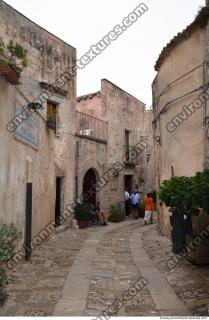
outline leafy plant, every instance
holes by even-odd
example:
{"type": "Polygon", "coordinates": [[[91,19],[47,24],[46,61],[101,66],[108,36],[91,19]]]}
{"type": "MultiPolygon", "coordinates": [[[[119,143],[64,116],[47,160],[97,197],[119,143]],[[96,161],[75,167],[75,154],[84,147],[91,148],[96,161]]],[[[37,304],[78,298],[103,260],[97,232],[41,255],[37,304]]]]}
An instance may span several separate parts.
{"type": "Polygon", "coordinates": [[[194,178],[192,177],[187,177],[184,176],[180,177],[173,177],[169,180],[165,181],[164,182],[160,188],[160,190],[158,194],[159,199],[168,207],[170,207],[172,212],[174,213],[178,213],[185,214],[183,213],[194,214],[198,212],[199,212],[197,200],[197,191],[194,187],[194,178]]]}
{"type": "Polygon", "coordinates": [[[203,172],[199,172],[193,177],[173,177],[169,180],[165,181],[160,188],[158,195],[160,200],[168,207],[170,207],[173,213],[187,213],[191,215],[198,215],[200,207],[209,214],[209,169],[205,169],[203,172]]]}
{"type": "Polygon", "coordinates": [[[122,221],[123,219],[123,218],[117,206],[115,205],[111,205],[110,213],[108,219],[109,222],[112,222],[117,223],[122,221]]]}
{"type": "Polygon", "coordinates": [[[197,204],[199,208],[203,208],[205,212],[207,212],[209,215],[209,169],[206,169],[202,172],[200,172],[196,173],[196,175],[193,180],[193,187],[195,191],[194,191],[196,194],[196,198],[197,204]]]}
{"type": "Polygon", "coordinates": [[[13,243],[15,241],[19,241],[21,238],[21,233],[17,231],[17,230],[13,224],[9,225],[4,224],[0,226],[0,261],[2,262],[6,262],[10,260],[13,255],[14,248],[13,243]]]}
{"type": "Polygon", "coordinates": [[[2,262],[1,264],[0,262],[0,307],[2,307],[6,300],[7,296],[6,291],[5,293],[5,288],[8,283],[8,281],[5,269],[2,262]]]}
{"type": "Polygon", "coordinates": [[[7,66],[11,65],[9,64],[19,65],[23,68],[27,67],[28,63],[27,56],[27,50],[23,48],[20,44],[16,42],[16,43],[12,40],[11,39],[8,43],[8,44],[5,45],[3,41],[0,41],[0,65],[7,66]]]}
{"type": "Polygon", "coordinates": [[[90,216],[91,204],[87,203],[85,203],[81,204],[77,203],[74,209],[74,213],[75,217],[78,222],[86,221],[90,221],[90,216]]]}
{"type": "Polygon", "coordinates": [[[17,230],[13,224],[9,225],[4,224],[0,226],[0,306],[2,307],[6,300],[7,296],[6,291],[5,293],[5,288],[8,283],[7,275],[6,272],[5,267],[5,263],[11,259],[14,253],[14,242],[18,242],[21,238],[21,233],[17,231],[17,230]]]}
{"type": "Polygon", "coordinates": [[[56,122],[56,118],[55,115],[51,114],[50,113],[47,117],[47,120],[50,121],[56,122]]]}

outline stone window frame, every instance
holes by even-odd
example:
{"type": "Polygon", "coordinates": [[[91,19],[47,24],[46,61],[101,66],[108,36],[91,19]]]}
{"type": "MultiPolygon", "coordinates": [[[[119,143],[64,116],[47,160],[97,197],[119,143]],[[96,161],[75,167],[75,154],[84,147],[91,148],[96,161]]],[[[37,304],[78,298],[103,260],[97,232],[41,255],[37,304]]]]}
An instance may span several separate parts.
{"type": "Polygon", "coordinates": [[[118,178],[116,175],[116,177],[112,177],[110,183],[111,190],[118,190],[118,181],[119,183],[118,178]]]}

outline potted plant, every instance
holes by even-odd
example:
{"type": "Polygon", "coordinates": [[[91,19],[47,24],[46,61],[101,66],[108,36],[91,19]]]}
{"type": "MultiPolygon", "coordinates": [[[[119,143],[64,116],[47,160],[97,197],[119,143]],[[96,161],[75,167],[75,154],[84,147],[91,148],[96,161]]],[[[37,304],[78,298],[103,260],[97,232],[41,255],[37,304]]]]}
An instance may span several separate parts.
{"type": "Polygon", "coordinates": [[[54,130],[56,129],[56,120],[54,116],[55,115],[48,115],[47,120],[47,127],[54,130]]]}
{"type": "Polygon", "coordinates": [[[20,44],[16,42],[15,44],[13,40],[10,40],[8,44],[6,46],[3,41],[0,41],[0,74],[4,76],[10,84],[15,85],[19,83],[19,81],[20,75],[23,69],[23,68],[27,67],[28,63],[27,58],[27,52],[20,44]]]}
{"type": "Polygon", "coordinates": [[[112,204],[110,207],[110,213],[108,219],[109,222],[119,223],[119,222],[123,221],[123,216],[118,207],[117,206],[117,205],[112,204]]]}
{"type": "Polygon", "coordinates": [[[75,218],[77,221],[80,229],[83,229],[88,228],[90,219],[90,216],[91,204],[87,203],[81,203],[83,204],[77,203],[74,209],[74,212],[75,218]]]}
{"type": "Polygon", "coordinates": [[[182,251],[187,251],[189,260],[196,263],[196,264],[209,263],[209,235],[208,231],[209,221],[209,169],[205,169],[203,172],[199,172],[193,177],[174,177],[167,181],[165,181],[161,187],[158,195],[160,200],[169,208],[172,213],[171,222],[172,228],[171,232],[173,244],[173,252],[178,253],[182,251]],[[203,232],[205,233],[204,240],[200,241],[203,232]],[[198,246],[194,243],[198,241],[198,246]]]}
{"type": "Polygon", "coordinates": [[[186,247],[186,235],[192,233],[191,215],[196,213],[199,211],[197,202],[197,198],[194,193],[193,184],[193,177],[182,177],[173,177],[169,180],[165,181],[161,186],[158,195],[159,199],[167,206],[172,214],[170,218],[171,227],[171,236],[173,244],[172,252],[176,254],[184,251],[186,247]]]}

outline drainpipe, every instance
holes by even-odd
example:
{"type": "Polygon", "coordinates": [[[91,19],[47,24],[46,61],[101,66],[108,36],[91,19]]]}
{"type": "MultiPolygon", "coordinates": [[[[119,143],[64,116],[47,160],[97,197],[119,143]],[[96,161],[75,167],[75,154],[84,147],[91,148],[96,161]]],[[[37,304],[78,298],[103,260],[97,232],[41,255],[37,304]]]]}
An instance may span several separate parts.
{"type": "MultiPolygon", "coordinates": [[[[209,43],[208,39],[209,33],[209,24],[208,22],[205,28],[205,49],[203,67],[203,92],[208,94],[209,88],[208,89],[209,73],[208,74],[209,67],[209,43]]],[[[208,102],[209,101],[205,100],[203,114],[204,137],[204,168],[208,167],[208,162],[209,156],[208,149],[209,145],[208,134],[208,125],[207,121],[209,114],[208,106],[208,102]]],[[[208,9],[209,7],[209,0],[205,0],[205,4],[208,9]]]]}

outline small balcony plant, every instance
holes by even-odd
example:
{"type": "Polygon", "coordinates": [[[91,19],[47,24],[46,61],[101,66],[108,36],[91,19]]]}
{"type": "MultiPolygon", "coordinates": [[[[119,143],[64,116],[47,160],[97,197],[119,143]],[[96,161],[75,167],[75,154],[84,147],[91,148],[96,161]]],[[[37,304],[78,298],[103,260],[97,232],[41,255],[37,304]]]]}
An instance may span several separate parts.
{"type": "Polygon", "coordinates": [[[8,82],[13,85],[19,84],[19,80],[21,73],[25,67],[27,67],[28,63],[27,56],[27,51],[20,44],[16,42],[16,43],[12,40],[11,40],[6,44],[2,41],[0,41],[0,74],[5,77],[8,82]]]}
{"type": "Polygon", "coordinates": [[[49,114],[47,117],[47,124],[48,128],[55,130],[56,130],[56,118],[54,114],[49,114]]]}

